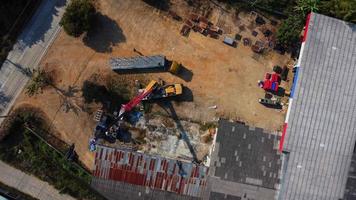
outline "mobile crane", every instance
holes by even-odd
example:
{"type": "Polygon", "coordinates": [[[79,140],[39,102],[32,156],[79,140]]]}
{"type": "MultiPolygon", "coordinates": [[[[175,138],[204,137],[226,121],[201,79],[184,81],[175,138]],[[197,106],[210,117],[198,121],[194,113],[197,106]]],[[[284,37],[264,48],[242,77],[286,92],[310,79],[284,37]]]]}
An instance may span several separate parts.
{"type": "Polygon", "coordinates": [[[97,138],[104,135],[110,138],[115,138],[116,133],[120,130],[120,123],[123,119],[124,114],[129,112],[135,107],[143,100],[155,99],[159,97],[163,98],[166,97],[182,94],[182,84],[177,84],[165,86],[160,87],[157,81],[152,80],[144,89],[140,91],[138,95],[132,99],[127,103],[122,105],[117,116],[113,117],[113,118],[109,123],[106,117],[102,117],[106,119],[100,120],[95,129],[95,137],[89,140],[89,147],[91,151],[95,151],[96,147],[95,148],[97,138]]]}
{"type": "Polygon", "coordinates": [[[106,137],[113,138],[113,134],[114,136],[118,130],[119,132],[120,125],[120,121],[122,120],[125,113],[129,112],[142,101],[142,99],[146,97],[152,93],[152,92],[158,85],[157,81],[152,80],[139,94],[127,103],[122,105],[120,109],[119,114],[113,118],[112,122],[108,122],[107,118],[105,115],[100,121],[95,128],[94,133],[94,138],[89,139],[89,147],[90,151],[95,151],[96,149],[96,143],[98,138],[101,137],[106,137]],[[118,124],[118,126],[115,125],[118,124]]]}

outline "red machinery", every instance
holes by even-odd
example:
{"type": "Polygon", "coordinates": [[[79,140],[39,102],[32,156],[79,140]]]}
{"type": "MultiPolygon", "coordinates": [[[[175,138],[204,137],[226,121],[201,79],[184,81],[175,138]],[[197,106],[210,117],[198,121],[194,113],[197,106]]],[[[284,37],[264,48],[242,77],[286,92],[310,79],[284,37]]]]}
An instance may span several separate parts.
{"type": "Polygon", "coordinates": [[[266,73],[265,75],[265,79],[264,81],[260,81],[260,84],[259,82],[260,87],[264,89],[265,90],[278,91],[279,83],[281,79],[279,75],[280,74],[275,73],[271,74],[270,73],[266,73]]]}
{"type": "Polygon", "coordinates": [[[96,147],[96,142],[98,138],[97,134],[105,135],[112,138],[116,138],[116,136],[113,136],[111,129],[112,128],[114,124],[121,121],[123,116],[126,112],[129,112],[136,106],[147,96],[151,94],[154,89],[159,85],[156,81],[151,81],[142,92],[141,92],[134,98],[127,103],[122,105],[120,109],[119,115],[113,119],[113,121],[108,124],[105,123],[107,122],[99,122],[96,127],[95,130],[95,137],[93,138],[89,141],[89,145],[90,151],[95,151],[96,147]]]}
{"type": "Polygon", "coordinates": [[[136,106],[147,96],[156,88],[158,84],[157,82],[152,80],[141,93],[127,103],[122,105],[119,114],[118,119],[120,119],[123,115],[125,113],[130,111],[136,106]]]}

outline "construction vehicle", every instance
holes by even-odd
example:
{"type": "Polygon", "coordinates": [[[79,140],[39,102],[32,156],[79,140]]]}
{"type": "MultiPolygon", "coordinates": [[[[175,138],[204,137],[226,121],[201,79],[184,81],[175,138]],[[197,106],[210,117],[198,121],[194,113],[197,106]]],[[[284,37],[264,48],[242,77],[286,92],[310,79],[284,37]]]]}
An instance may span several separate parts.
{"type": "Polygon", "coordinates": [[[259,87],[260,87],[267,91],[272,91],[277,92],[279,87],[279,85],[281,81],[280,75],[276,73],[271,74],[266,72],[264,81],[258,81],[258,83],[259,87]]]}
{"type": "Polygon", "coordinates": [[[144,98],[141,100],[151,100],[163,98],[176,96],[182,94],[182,91],[183,89],[181,84],[171,84],[173,85],[168,85],[160,87],[158,87],[149,95],[148,95],[144,98]]]}
{"type": "Polygon", "coordinates": [[[136,106],[147,96],[151,94],[152,92],[158,85],[157,81],[152,80],[143,90],[139,91],[139,94],[127,103],[122,105],[119,112],[116,116],[110,117],[108,115],[104,115],[100,120],[97,125],[94,131],[95,131],[95,138],[91,139],[90,144],[89,143],[90,149],[95,150],[95,146],[97,138],[101,137],[105,138],[110,141],[114,141],[116,138],[114,137],[120,129],[120,121],[122,120],[125,113],[129,112],[136,106]]]}
{"type": "Polygon", "coordinates": [[[260,103],[266,106],[271,107],[277,108],[280,109],[282,108],[281,98],[279,97],[275,97],[277,96],[273,95],[272,98],[261,98],[259,99],[259,103],[260,103]]]}
{"type": "Polygon", "coordinates": [[[170,64],[169,68],[168,69],[169,72],[173,74],[176,74],[177,75],[182,67],[181,64],[175,61],[172,61],[170,64]]]}
{"type": "Polygon", "coordinates": [[[182,94],[182,84],[176,84],[159,87],[160,86],[157,81],[152,80],[144,89],[139,90],[139,94],[127,103],[122,105],[118,114],[113,116],[106,115],[102,116],[95,129],[94,132],[95,137],[89,140],[89,148],[92,152],[96,150],[97,139],[104,138],[108,141],[116,141],[116,136],[120,134],[121,128],[121,123],[125,114],[129,112],[135,107],[143,100],[162,98],[179,95],[182,94]]]}
{"type": "Polygon", "coordinates": [[[146,86],[146,87],[143,91],[139,92],[139,94],[134,98],[126,104],[123,104],[121,107],[119,114],[117,118],[119,119],[123,119],[122,118],[125,113],[130,111],[136,106],[146,97],[152,93],[152,91],[154,91],[158,85],[158,82],[153,80],[146,86]]]}

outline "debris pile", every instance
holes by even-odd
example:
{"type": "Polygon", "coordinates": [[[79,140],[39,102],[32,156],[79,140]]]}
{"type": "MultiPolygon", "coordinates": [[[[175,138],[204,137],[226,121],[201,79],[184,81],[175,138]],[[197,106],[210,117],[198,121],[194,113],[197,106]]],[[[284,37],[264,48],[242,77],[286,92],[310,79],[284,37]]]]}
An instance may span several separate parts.
{"type": "Polygon", "coordinates": [[[193,30],[194,32],[198,32],[206,36],[208,36],[208,34],[211,38],[218,39],[219,37],[219,35],[221,35],[223,31],[217,26],[216,26],[206,18],[202,16],[192,13],[189,18],[185,20],[185,24],[183,26],[181,30],[181,33],[182,35],[187,37],[189,34],[190,30],[193,30]]]}

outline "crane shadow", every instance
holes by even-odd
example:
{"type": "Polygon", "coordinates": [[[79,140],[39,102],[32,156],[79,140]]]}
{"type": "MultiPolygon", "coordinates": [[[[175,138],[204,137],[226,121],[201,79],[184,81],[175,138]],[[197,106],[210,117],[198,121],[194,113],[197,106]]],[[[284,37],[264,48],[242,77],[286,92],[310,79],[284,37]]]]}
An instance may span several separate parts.
{"type": "Polygon", "coordinates": [[[186,132],[174,108],[172,103],[169,101],[167,101],[165,102],[156,103],[169,115],[170,115],[175,122],[178,130],[179,130],[180,134],[180,138],[184,140],[188,147],[193,157],[193,163],[197,163],[198,164],[202,161],[198,160],[197,155],[194,148],[191,143],[187,133],[186,132]]]}

